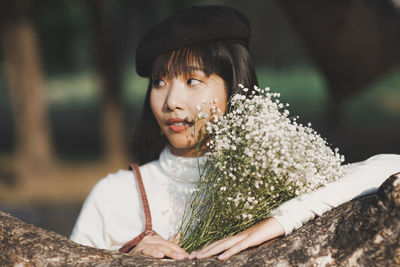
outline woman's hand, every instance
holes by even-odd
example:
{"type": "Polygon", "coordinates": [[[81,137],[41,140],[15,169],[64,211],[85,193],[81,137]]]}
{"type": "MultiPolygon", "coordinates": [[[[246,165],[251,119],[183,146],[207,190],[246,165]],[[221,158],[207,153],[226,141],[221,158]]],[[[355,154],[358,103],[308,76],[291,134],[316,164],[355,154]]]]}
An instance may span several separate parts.
{"type": "Polygon", "coordinates": [[[154,258],[159,258],[168,257],[172,259],[179,260],[184,259],[188,257],[188,253],[179,246],[180,239],[181,237],[181,233],[179,233],[166,240],[161,237],[162,236],[156,235],[151,236],[149,235],[144,237],[138,244],[130,253],[133,254],[141,254],[146,256],[150,256],[154,258]]]}
{"type": "Polygon", "coordinates": [[[284,229],[277,220],[273,218],[269,218],[264,220],[244,231],[240,233],[235,235],[215,242],[200,250],[189,255],[189,259],[200,259],[212,256],[224,252],[218,256],[218,259],[223,260],[227,259],[233,255],[237,253],[250,247],[255,246],[274,238],[279,236],[284,235],[284,229]]]}

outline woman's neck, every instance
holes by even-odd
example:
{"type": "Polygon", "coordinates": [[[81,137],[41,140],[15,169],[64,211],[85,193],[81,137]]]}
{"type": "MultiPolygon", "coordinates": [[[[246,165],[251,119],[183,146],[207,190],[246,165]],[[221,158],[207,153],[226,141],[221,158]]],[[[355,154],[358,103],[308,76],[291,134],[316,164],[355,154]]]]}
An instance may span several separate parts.
{"type": "Polygon", "coordinates": [[[190,183],[197,183],[200,178],[200,171],[204,169],[204,166],[206,161],[206,157],[185,157],[174,155],[172,152],[172,146],[167,146],[160,154],[159,162],[162,169],[166,172],[168,176],[175,180],[179,182],[190,183]]]}
{"type": "Polygon", "coordinates": [[[176,148],[172,146],[171,145],[171,150],[170,150],[173,155],[181,157],[186,157],[191,158],[196,157],[200,157],[204,155],[207,149],[206,145],[202,145],[202,146],[197,148],[193,147],[187,148],[176,148]]]}

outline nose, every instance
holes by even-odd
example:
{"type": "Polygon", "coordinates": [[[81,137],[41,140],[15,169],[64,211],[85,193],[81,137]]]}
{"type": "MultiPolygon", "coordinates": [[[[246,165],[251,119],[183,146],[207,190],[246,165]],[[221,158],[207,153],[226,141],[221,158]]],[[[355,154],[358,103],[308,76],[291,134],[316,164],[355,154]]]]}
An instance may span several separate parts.
{"type": "Polygon", "coordinates": [[[170,87],[169,88],[168,93],[165,104],[167,109],[172,111],[178,109],[183,110],[184,108],[184,97],[183,93],[184,91],[184,87],[182,83],[176,80],[175,80],[170,83],[170,87]]]}

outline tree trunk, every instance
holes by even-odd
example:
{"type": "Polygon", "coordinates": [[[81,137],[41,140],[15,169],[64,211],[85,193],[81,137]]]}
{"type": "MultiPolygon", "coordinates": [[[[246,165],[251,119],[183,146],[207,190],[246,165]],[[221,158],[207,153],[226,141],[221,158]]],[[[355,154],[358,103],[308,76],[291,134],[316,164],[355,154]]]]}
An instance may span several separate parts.
{"type": "Polygon", "coordinates": [[[44,77],[41,65],[40,56],[34,25],[26,13],[29,1],[8,1],[2,3],[1,7],[6,9],[9,13],[7,17],[3,16],[1,26],[1,39],[4,55],[6,75],[10,92],[13,112],[16,137],[15,147],[16,165],[15,167],[18,177],[24,182],[30,183],[36,181],[36,179],[46,177],[49,171],[53,169],[54,159],[54,151],[51,139],[45,91],[45,86],[44,77]]]}
{"type": "Polygon", "coordinates": [[[300,229],[285,237],[256,248],[250,249],[234,256],[226,262],[219,261],[214,257],[208,259],[193,261],[188,260],[178,261],[163,259],[159,260],[146,257],[126,255],[116,252],[97,249],[79,245],[59,235],[25,223],[5,213],[0,211],[0,263],[9,266],[18,263],[29,265],[70,265],[93,266],[101,263],[101,266],[186,266],[190,265],[203,266],[222,266],[227,264],[231,266],[331,266],[394,266],[400,264],[400,173],[392,176],[382,185],[377,193],[344,204],[339,207],[308,223],[300,229]]]}
{"type": "Polygon", "coordinates": [[[341,121],[340,109],[345,100],[366,89],[373,82],[400,64],[400,7],[396,6],[392,0],[367,1],[363,0],[348,0],[344,1],[332,0],[328,1],[312,0],[284,0],[279,2],[296,32],[301,39],[306,48],[326,79],[331,98],[329,114],[333,123],[341,121]]]}
{"type": "Polygon", "coordinates": [[[125,166],[127,161],[127,155],[123,109],[123,104],[121,100],[121,81],[124,49],[119,45],[123,39],[121,26],[119,22],[123,20],[114,9],[118,9],[119,3],[111,2],[100,0],[89,0],[88,3],[91,14],[94,37],[94,50],[95,66],[98,76],[98,82],[102,92],[102,103],[103,107],[102,122],[102,130],[104,158],[106,163],[118,166],[122,164],[125,166]]]}

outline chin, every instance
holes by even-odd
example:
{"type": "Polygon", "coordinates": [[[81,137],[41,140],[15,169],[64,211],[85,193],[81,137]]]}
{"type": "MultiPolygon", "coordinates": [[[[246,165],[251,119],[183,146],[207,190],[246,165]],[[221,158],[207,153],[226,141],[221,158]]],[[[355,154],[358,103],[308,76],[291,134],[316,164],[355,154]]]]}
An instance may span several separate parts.
{"type": "Polygon", "coordinates": [[[176,144],[170,143],[170,144],[174,149],[181,150],[188,150],[195,149],[194,145],[188,145],[176,144]]]}
{"type": "Polygon", "coordinates": [[[178,138],[171,137],[169,138],[167,138],[169,142],[169,144],[173,147],[177,149],[187,149],[195,147],[192,141],[184,140],[186,141],[179,140],[175,140],[178,138]]]}

